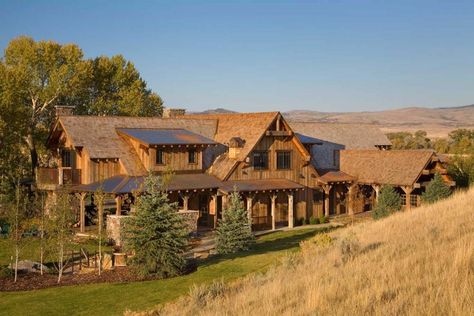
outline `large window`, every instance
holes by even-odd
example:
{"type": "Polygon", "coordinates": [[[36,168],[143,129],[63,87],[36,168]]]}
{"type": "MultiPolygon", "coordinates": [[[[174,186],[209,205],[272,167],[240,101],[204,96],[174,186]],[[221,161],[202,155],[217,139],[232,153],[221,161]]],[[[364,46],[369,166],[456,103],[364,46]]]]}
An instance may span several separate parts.
{"type": "Polygon", "coordinates": [[[159,149],[157,149],[156,152],[156,159],[155,161],[156,165],[163,165],[164,163],[164,151],[159,149]]]}
{"type": "Polygon", "coordinates": [[[189,149],[188,154],[188,163],[191,164],[196,164],[197,162],[197,153],[195,149],[189,149]]]}
{"type": "Polygon", "coordinates": [[[268,152],[264,151],[256,151],[254,152],[253,153],[253,167],[256,169],[262,170],[263,169],[268,169],[268,152]]]}
{"type": "Polygon", "coordinates": [[[290,169],[291,167],[291,151],[278,151],[277,154],[277,169],[290,169]]]}

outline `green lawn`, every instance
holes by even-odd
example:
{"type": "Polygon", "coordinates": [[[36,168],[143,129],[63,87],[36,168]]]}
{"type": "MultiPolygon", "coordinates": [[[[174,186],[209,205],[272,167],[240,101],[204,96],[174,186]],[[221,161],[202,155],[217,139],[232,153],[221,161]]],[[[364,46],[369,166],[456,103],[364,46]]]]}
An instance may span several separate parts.
{"type": "Polygon", "coordinates": [[[209,283],[213,280],[222,278],[227,281],[258,271],[263,271],[272,265],[278,262],[278,258],[284,256],[287,251],[296,251],[300,241],[312,237],[318,230],[316,229],[304,229],[284,232],[278,232],[260,237],[252,250],[247,252],[228,256],[214,257],[201,263],[195,273],[171,279],[120,284],[98,284],[75,286],[71,286],[23,292],[0,292],[0,315],[24,315],[32,313],[36,315],[114,315],[121,314],[125,309],[138,310],[143,310],[174,299],[188,292],[189,287],[195,284],[209,283]]]}

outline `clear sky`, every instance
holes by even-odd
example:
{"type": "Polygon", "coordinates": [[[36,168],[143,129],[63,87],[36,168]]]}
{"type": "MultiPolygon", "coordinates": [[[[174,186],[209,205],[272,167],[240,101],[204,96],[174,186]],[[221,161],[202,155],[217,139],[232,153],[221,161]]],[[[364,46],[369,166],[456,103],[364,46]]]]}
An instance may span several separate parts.
{"type": "Polygon", "coordinates": [[[150,87],[162,97],[168,106],[199,110],[221,107],[239,111],[259,111],[301,109],[324,111],[360,111],[412,106],[456,106],[474,103],[474,1],[401,1],[341,1],[335,0],[313,1],[143,1],[37,1],[0,0],[0,47],[2,51],[11,39],[20,35],[29,35],[37,40],[50,39],[63,43],[77,43],[87,56],[122,54],[134,63],[150,87]]]}

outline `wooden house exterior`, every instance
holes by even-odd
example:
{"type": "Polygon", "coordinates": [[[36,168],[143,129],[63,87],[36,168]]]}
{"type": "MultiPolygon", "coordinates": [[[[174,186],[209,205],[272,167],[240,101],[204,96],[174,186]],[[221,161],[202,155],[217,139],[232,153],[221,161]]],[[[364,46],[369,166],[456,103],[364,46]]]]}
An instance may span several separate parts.
{"type": "Polygon", "coordinates": [[[235,190],[240,193],[253,225],[254,229],[273,229],[282,225],[292,227],[297,220],[327,215],[351,214],[365,210],[361,207],[355,209],[350,201],[354,188],[372,187],[372,197],[376,196],[378,186],[386,184],[395,185],[403,189],[413,187],[407,196],[421,193],[424,184],[437,172],[442,173],[448,183],[452,183],[434,152],[409,151],[403,153],[389,150],[391,144],[380,131],[372,128],[362,130],[347,126],[320,127],[320,123],[288,123],[279,112],[187,115],[182,111],[170,111],[168,117],[160,118],[75,116],[62,111],[51,130],[48,145],[56,159],[57,167],[38,169],[38,188],[52,192],[65,185],[79,200],[78,222],[82,232],[86,225],[87,205],[96,190],[100,187],[114,198],[115,217],[128,213],[133,203],[133,192],[140,191],[144,176],[149,172],[161,174],[171,170],[174,174],[167,186],[170,200],[177,202],[183,212],[197,212],[199,226],[214,228],[226,204],[228,194],[235,190]],[[388,175],[394,172],[395,165],[412,177],[404,182],[393,182],[388,175]],[[370,164],[377,161],[389,167],[376,168],[370,164]],[[418,163],[407,164],[410,159],[418,163]]]}

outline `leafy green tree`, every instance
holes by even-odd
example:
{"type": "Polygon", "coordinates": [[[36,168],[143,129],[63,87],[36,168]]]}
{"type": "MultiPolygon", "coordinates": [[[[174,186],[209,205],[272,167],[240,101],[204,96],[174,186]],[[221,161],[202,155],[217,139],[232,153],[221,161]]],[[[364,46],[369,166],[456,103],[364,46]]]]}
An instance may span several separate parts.
{"type": "Polygon", "coordinates": [[[251,228],[251,223],[248,217],[246,209],[245,209],[238,193],[235,191],[230,194],[228,206],[223,210],[222,219],[218,221],[218,226],[216,230],[216,251],[221,254],[234,253],[239,251],[248,250],[251,245],[255,242],[255,237],[252,233],[251,228]]]}
{"type": "Polygon", "coordinates": [[[422,195],[422,200],[430,204],[446,198],[451,194],[451,190],[449,186],[444,182],[440,174],[436,173],[434,177],[427,186],[425,191],[422,195]]]}
{"type": "Polygon", "coordinates": [[[134,252],[131,263],[141,275],[145,276],[151,274],[161,277],[169,277],[181,274],[184,270],[186,263],[184,256],[184,252],[187,244],[187,239],[188,233],[184,219],[178,212],[178,207],[177,203],[170,203],[167,194],[162,188],[162,179],[158,176],[150,174],[144,179],[144,193],[137,198],[136,210],[133,216],[129,217],[125,222],[124,227],[124,243],[126,248],[134,252]]]}
{"type": "Polygon", "coordinates": [[[374,219],[379,219],[387,216],[401,209],[401,199],[399,194],[395,190],[392,186],[387,186],[382,187],[380,191],[377,203],[373,211],[372,215],[374,219]]]}
{"type": "Polygon", "coordinates": [[[471,156],[465,156],[457,155],[451,158],[448,164],[448,174],[456,181],[456,185],[460,187],[467,187],[474,184],[474,156],[470,155],[471,156]]]}

